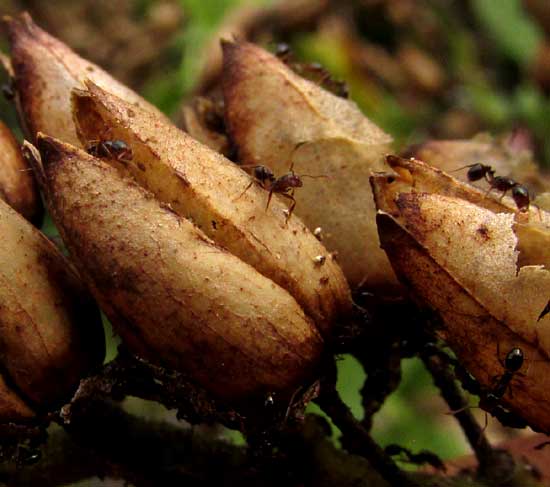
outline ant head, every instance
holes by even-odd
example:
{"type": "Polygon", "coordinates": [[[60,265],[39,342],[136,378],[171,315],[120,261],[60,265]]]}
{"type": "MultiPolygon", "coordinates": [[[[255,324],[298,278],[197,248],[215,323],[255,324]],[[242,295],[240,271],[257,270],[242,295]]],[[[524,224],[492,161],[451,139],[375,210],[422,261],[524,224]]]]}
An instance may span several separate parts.
{"type": "Polygon", "coordinates": [[[285,178],[285,182],[288,187],[296,188],[297,187],[302,187],[303,183],[300,176],[294,173],[295,172],[291,172],[284,176],[283,177],[285,178]]]}
{"type": "Polygon", "coordinates": [[[510,372],[516,372],[522,367],[524,360],[524,354],[520,348],[515,347],[510,350],[507,354],[504,363],[506,370],[510,372]]]}
{"type": "Polygon", "coordinates": [[[512,188],[512,196],[517,206],[520,211],[527,211],[529,208],[530,200],[530,196],[528,191],[526,187],[522,185],[518,184],[512,188]]]}

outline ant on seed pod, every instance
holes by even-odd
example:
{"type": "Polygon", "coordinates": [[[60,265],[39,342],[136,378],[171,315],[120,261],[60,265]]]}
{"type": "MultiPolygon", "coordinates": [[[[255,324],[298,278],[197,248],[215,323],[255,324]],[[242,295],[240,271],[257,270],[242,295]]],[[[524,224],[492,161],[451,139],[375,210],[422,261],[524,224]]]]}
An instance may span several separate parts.
{"type": "Polygon", "coordinates": [[[528,211],[530,203],[530,196],[527,188],[508,177],[499,176],[495,176],[495,172],[491,166],[479,163],[467,165],[457,169],[457,171],[468,168],[467,177],[469,182],[474,182],[484,178],[490,187],[486,194],[489,194],[493,189],[502,192],[501,200],[510,189],[512,196],[519,211],[523,212],[528,211]]]}
{"type": "MultiPolygon", "coordinates": [[[[279,177],[275,176],[271,169],[263,165],[241,165],[240,168],[250,168],[254,169],[254,178],[237,198],[238,199],[244,195],[252,185],[256,182],[264,189],[269,191],[266,207],[266,212],[269,207],[274,192],[291,201],[290,205],[286,211],[286,223],[291,218],[297,202],[294,197],[294,190],[303,186],[302,178],[306,177],[313,178],[328,178],[328,176],[322,175],[316,176],[304,174],[299,175],[294,172],[294,161],[292,160],[289,168],[289,172],[279,177]]],[[[298,148],[308,143],[306,141],[297,143],[291,153],[291,158],[298,148]]]]}
{"type": "Polygon", "coordinates": [[[103,158],[115,160],[119,162],[126,163],[132,160],[133,154],[131,149],[126,142],[119,140],[94,140],[87,143],[86,151],[91,155],[98,158],[103,158]]]}

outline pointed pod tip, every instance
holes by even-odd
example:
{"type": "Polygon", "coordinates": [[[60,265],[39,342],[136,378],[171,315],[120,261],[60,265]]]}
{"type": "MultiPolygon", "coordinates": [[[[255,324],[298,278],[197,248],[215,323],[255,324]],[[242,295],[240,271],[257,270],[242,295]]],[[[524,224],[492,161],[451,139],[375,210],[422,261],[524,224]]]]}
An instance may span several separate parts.
{"type": "Polygon", "coordinates": [[[41,132],[38,132],[36,139],[36,147],[40,155],[42,164],[45,169],[49,166],[60,160],[64,144],[60,141],[52,137],[41,132]]]}
{"type": "Polygon", "coordinates": [[[10,15],[3,15],[1,18],[1,22],[4,29],[6,29],[9,36],[13,36],[23,34],[32,34],[34,30],[38,28],[34,22],[30,14],[26,10],[15,17],[10,15]]]}

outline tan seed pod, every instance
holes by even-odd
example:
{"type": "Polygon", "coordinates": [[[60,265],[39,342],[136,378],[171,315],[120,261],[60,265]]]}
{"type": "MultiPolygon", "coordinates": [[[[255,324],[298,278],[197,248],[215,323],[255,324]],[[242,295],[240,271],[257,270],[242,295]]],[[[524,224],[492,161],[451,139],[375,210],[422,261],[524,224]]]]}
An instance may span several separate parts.
{"type": "Polygon", "coordinates": [[[3,201],[0,201],[0,231],[4,237],[0,249],[0,364],[9,378],[5,384],[0,384],[2,400],[20,410],[27,416],[29,411],[12,399],[15,394],[25,403],[34,408],[45,408],[67,400],[81,377],[103,361],[104,343],[103,330],[98,310],[83,288],[75,271],[49,240],[3,201]],[[14,388],[14,393],[8,394],[3,391],[14,388]]]}
{"type": "Polygon", "coordinates": [[[368,179],[371,171],[383,170],[383,156],[390,150],[391,138],[362,115],[354,103],[336,96],[297,75],[273,55],[252,44],[225,42],[223,84],[228,130],[238,150],[239,158],[243,164],[264,164],[277,175],[287,173],[292,162],[296,173],[322,177],[316,179],[304,178],[304,185],[296,191],[296,213],[312,229],[322,226],[324,233],[324,243],[328,249],[337,251],[339,262],[352,287],[362,283],[379,291],[395,292],[399,287],[385,255],[380,249],[375,222],[375,211],[368,179]]]}
{"type": "Polygon", "coordinates": [[[234,401],[256,394],[276,392],[288,398],[300,383],[310,375],[319,358],[323,341],[315,326],[288,292],[210,239],[187,219],[181,217],[129,178],[122,176],[115,167],[80,150],[46,136],[39,136],[38,143],[45,170],[49,208],[75,261],[100,304],[129,347],[139,355],[161,364],[184,372],[216,396],[234,401]]]}
{"type": "Polygon", "coordinates": [[[34,223],[39,223],[42,217],[43,211],[42,205],[32,170],[23,159],[19,145],[10,130],[4,123],[0,121],[0,195],[6,202],[30,221],[34,223]]]}
{"type": "Polygon", "coordinates": [[[133,155],[117,165],[129,173],[142,186],[155,194],[158,200],[167,204],[180,216],[190,219],[211,239],[288,291],[315,322],[323,334],[328,335],[336,320],[348,314],[351,308],[351,299],[348,285],[338,265],[331,260],[319,267],[312,261],[317,255],[326,254],[326,250],[297,217],[287,220],[283,210],[287,207],[275,197],[267,209],[268,193],[257,185],[245,172],[222,156],[196,141],[173,125],[155,117],[152,112],[131,105],[88,82],[88,91],[76,91],[74,98],[75,119],[82,142],[98,138],[98,134],[108,131],[113,139],[123,140],[131,149],[133,155]]]}
{"type": "Polygon", "coordinates": [[[439,333],[449,343],[461,361],[483,386],[491,391],[504,371],[503,365],[506,354],[514,347],[520,348],[525,356],[524,364],[506,389],[503,403],[538,429],[550,433],[550,314],[543,314],[550,298],[550,260],[538,247],[550,248],[550,214],[536,208],[520,213],[507,198],[502,202],[419,161],[391,157],[390,164],[398,174],[373,175],[372,181],[378,212],[377,220],[382,245],[399,277],[421,304],[434,310],[443,322],[439,333]],[[519,257],[524,253],[523,264],[519,257]]]}
{"type": "Polygon", "coordinates": [[[70,96],[72,88],[83,88],[83,80],[89,79],[134,104],[143,106],[155,113],[160,118],[164,118],[163,114],[130,89],[115,80],[99,67],[81,58],[67,46],[38,27],[26,12],[17,17],[4,18],[11,50],[11,63],[14,75],[14,84],[21,123],[30,139],[34,139],[37,132],[41,131],[75,144],[79,144],[72,119],[70,96]]]}

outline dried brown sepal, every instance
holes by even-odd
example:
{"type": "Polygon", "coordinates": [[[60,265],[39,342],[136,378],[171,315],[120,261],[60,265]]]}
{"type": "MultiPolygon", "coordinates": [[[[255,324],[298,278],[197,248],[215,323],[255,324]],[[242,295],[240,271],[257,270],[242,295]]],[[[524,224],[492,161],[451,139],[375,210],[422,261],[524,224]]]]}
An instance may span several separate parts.
{"type": "MultiPolygon", "coordinates": [[[[521,214],[505,201],[501,203],[489,196],[484,198],[482,192],[416,160],[390,158],[390,164],[398,174],[374,175],[371,180],[378,210],[377,220],[381,242],[398,276],[420,303],[436,311],[442,322],[441,334],[471,373],[490,391],[504,371],[502,364],[507,352],[514,347],[521,348],[526,359],[519,373],[515,374],[504,396],[504,404],[524,418],[533,426],[546,432],[550,431],[549,401],[550,343],[550,315],[541,315],[550,297],[550,261],[533,265],[522,265],[518,259],[518,244],[524,239],[530,242],[531,233],[520,234],[516,220],[533,220],[546,246],[550,246],[550,215],[535,208],[526,215],[521,214]]],[[[540,253],[533,249],[534,256],[540,257],[540,253]]]]}
{"type": "Polygon", "coordinates": [[[102,363],[104,352],[104,337],[100,318],[97,308],[82,286],[75,270],[50,241],[3,201],[0,201],[0,231],[4,237],[0,249],[0,361],[4,372],[10,376],[9,384],[14,386],[18,395],[38,408],[46,407],[67,399],[81,377],[94,367],[102,363]]]}
{"type": "Polygon", "coordinates": [[[41,219],[43,211],[42,204],[34,178],[32,170],[24,160],[18,143],[9,129],[5,124],[0,121],[0,195],[6,202],[30,221],[37,224],[41,219]]]}
{"type": "Polygon", "coordinates": [[[118,166],[126,171],[142,186],[155,194],[158,200],[167,204],[179,215],[192,221],[211,239],[288,291],[315,322],[323,334],[328,335],[335,320],[351,310],[351,301],[349,289],[340,267],[330,258],[321,266],[315,265],[314,257],[329,254],[321,243],[313,236],[298,218],[292,217],[288,221],[283,211],[287,207],[275,197],[266,210],[268,193],[262,189],[242,170],[219,154],[199,143],[173,125],[155,117],[152,112],[130,105],[89,82],[87,91],[77,91],[74,97],[75,119],[82,142],[92,139],[107,129],[114,139],[124,140],[132,150],[132,157],[118,166]]]}
{"type": "Polygon", "coordinates": [[[134,104],[142,106],[155,113],[159,117],[165,117],[159,111],[130,89],[116,81],[102,69],[80,57],[67,46],[38,27],[26,12],[15,18],[5,17],[4,21],[8,35],[11,51],[11,63],[14,74],[13,80],[16,94],[16,100],[21,122],[29,139],[33,140],[39,130],[75,144],[80,144],[73,123],[70,97],[72,88],[83,88],[84,79],[90,79],[101,86],[134,104]]]}
{"type": "Polygon", "coordinates": [[[288,398],[300,383],[311,374],[319,358],[323,341],[313,323],[289,293],[211,240],[188,220],[177,215],[173,210],[106,162],[92,157],[85,152],[46,136],[39,136],[38,143],[43,159],[47,183],[47,198],[50,210],[75,261],[94,294],[128,346],[137,354],[154,362],[184,372],[216,396],[235,401],[254,394],[279,393],[288,398]]]}
{"type": "Polygon", "coordinates": [[[389,151],[391,138],[363,116],[355,104],[325,91],[317,85],[298,76],[273,55],[252,44],[225,42],[223,84],[229,133],[238,149],[240,161],[244,164],[265,164],[277,175],[285,174],[293,161],[295,173],[323,177],[316,179],[304,178],[304,185],[296,191],[297,206],[295,211],[311,229],[322,227],[326,248],[338,252],[338,259],[351,286],[364,282],[367,286],[382,291],[396,290],[398,285],[385,255],[380,249],[375,222],[375,211],[368,179],[371,171],[383,170],[383,156],[389,151]]]}

